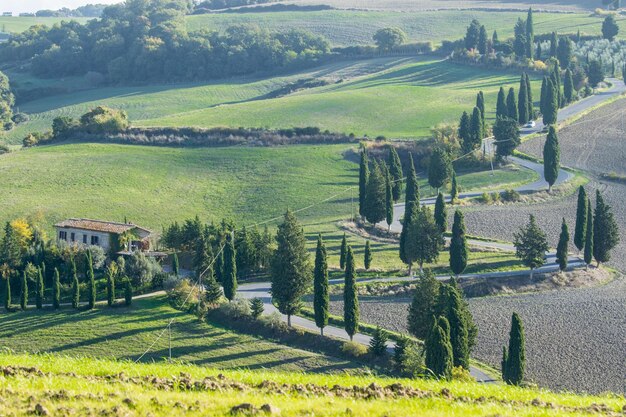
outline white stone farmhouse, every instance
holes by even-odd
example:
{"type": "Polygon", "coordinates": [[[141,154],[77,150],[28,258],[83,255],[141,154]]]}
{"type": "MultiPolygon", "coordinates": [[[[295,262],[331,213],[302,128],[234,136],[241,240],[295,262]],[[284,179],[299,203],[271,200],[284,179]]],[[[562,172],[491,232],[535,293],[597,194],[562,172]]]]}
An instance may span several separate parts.
{"type": "Polygon", "coordinates": [[[149,230],[131,223],[121,223],[97,220],[78,218],[71,218],[55,224],[57,241],[64,241],[70,244],[83,245],[96,245],[102,247],[106,252],[121,253],[127,254],[136,251],[142,251],[146,252],[150,250],[150,238],[153,233],[149,230]]]}

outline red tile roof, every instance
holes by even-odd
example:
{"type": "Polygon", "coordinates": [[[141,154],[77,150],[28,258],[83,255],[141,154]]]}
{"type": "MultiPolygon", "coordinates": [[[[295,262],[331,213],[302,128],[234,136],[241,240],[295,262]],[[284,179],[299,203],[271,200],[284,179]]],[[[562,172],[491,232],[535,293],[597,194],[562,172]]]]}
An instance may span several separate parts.
{"type": "Polygon", "coordinates": [[[121,223],[97,220],[77,218],[72,218],[55,224],[55,227],[62,228],[72,228],[111,233],[120,234],[133,229],[138,228],[144,230],[149,231],[134,224],[128,223],[121,223]]]}

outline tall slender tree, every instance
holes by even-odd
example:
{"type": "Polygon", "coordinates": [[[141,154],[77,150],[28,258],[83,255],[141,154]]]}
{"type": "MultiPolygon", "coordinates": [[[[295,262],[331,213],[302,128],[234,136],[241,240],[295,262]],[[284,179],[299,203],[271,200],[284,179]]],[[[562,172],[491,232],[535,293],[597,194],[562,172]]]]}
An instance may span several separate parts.
{"type": "Polygon", "coordinates": [[[425,348],[426,353],[425,358],[425,366],[437,377],[443,379],[450,379],[452,375],[453,361],[453,353],[450,341],[449,326],[447,319],[441,316],[435,323],[426,341],[425,348]]]}
{"type": "Polygon", "coordinates": [[[467,112],[465,110],[461,117],[459,122],[458,135],[460,143],[462,149],[466,149],[472,146],[471,143],[472,139],[471,138],[470,124],[471,124],[470,118],[467,112]]]}
{"type": "Polygon", "coordinates": [[[548,85],[547,84],[548,79],[545,75],[542,80],[541,88],[540,93],[540,106],[539,106],[541,114],[544,114],[546,111],[546,98],[548,85]]]}
{"type": "Polygon", "coordinates": [[[545,98],[544,108],[543,113],[543,121],[546,126],[557,123],[558,107],[559,109],[558,100],[558,93],[557,88],[549,77],[546,81],[545,98]]]}
{"type": "Polygon", "coordinates": [[[577,206],[576,221],[574,239],[574,243],[579,252],[584,248],[585,244],[587,225],[588,220],[587,217],[588,208],[587,206],[588,202],[588,198],[584,186],[579,186],[577,206]]]}
{"type": "Polygon", "coordinates": [[[507,353],[505,372],[503,378],[507,384],[514,385],[520,385],[523,380],[525,372],[525,341],[524,328],[521,319],[517,313],[513,313],[512,317],[510,334],[509,335],[509,347],[507,353]]]}
{"type": "Polygon", "coordinates": [[[344,327],[352,342],[354,335],[358,332],[359,324],[359,309],[358,294],[356,286],[356,273],[355,262],[353,252],[350,246],[348,246],[346,260],[346,264],[344,288],[344,327]]]}
{"type": "Polygon", "coordinates": [[[503,117],[507,117],[508,115],[508,109],[506,103],[506,98],[505,91],[503,87],[500,87],[497,98],[496,113],[496,119],[503,117]]]}
{"type": "Polygon", "coordinates": [[[326,248],[322,239],[321,233],[319,234],[317,244],[314,266],[314,312],[316,325],[320,330],[322,337],[324,328],[328,325],[329,311],[328,269],[326,248]]]}
{"type": "Polygon", "coordinates": [[[557,55],[557,36],[556,32],[552,32],[551,34],[550,41],[550,57],[556,57],[557,55]]]}
{"type": "Polygon", "coordinates": [[[410,334],[420,339],[425,340],[433,325],[435,308],[438,299],[440,283],[430,269],[426,269],[419,279],[409,309],[407,324],[408,329],[410,334]]]}
{"type": "Polygon", "coordinates": [[[93,268],[93,261],[91,251],[87,251],[87,269],[86,273],[88,284],[88,308],[91,309],[95,308],[96,298],[96,289],[95,278],[93,268]]]}
{"type": "Polygon", "coordinates": [[[515,121],[519,121],[518,107],[517,104],[516,100],[515,91],[513,87],[512,86],[509,90],[506,103],[507,103],[507,114],[509,118],[515,120],[515,121]]]}
{"type": "Polygon", "coordinates": [[[11,291],[10,275],[7,274],[3,281],[4,281],[4,305],[6,311],[10,310],[12,302],[11,291]]]}
{"type": "Polygon", "coordinates": [[[568,264],[568,253],[569,241],[570,237],[568,227],[566,223],[565,218],[563,218],[562,223],[561,232],[559,237],[559,241],[557,246],[556,259],[558,264],[561,271],[566,271],[568,264]]]}
{"type": "Polygon", "coordinates": [[[435,204],[434,212],[434,216],[435,222],[439,228],[443,239],[443,235],[446,231],[447,227],[447,216],[445,199],[443,193],[439,192],[435,204]]]}
{"type": "Polygon", "coordinates": [[[484,137],[485,127],[486,129],[485,120],[485,101],[483,91],[479,91],[479,93],[477,93],[476,106],[480,110],[481,114],[482,128],[483,137],[484,137]]]}
{"type": "Polygon", "coordinates": [[[28,283],[26,270],[24,270],[22,276],[21,284],[20,301],[20,306],[22,310],[26,310],[28,301],[28,283]]]}
{"type": "Polygon", "coordinates": [[[230,301],[233,301],[236,295],[237,288],[238,284],[237,279],[236,249],[234,243],[234,237],[232,233],[228,233],[226,236],[226,240],[223,249],[223,255],[224,259],[223,263],[222,284],[224,292],[224,296],[230,301]]]}
{"type": "Polygon", "coordinates": [[[605,202],[603,197],[598,189],[596,192],[596,205],[593,223],[593,236],[593,254],[598,266],[602,263],[607,262],[611,259],[611,251],[619,242],[619,230],[610,206],[605,202]]]}
{"type": "Polygon", "coordinates": [[[359,213],[361,216],[365,216],[366,196],[367,189],[366,189],[369,177],[369,162],[366,148],[363,148],[360,153],[359,183],[359,213]]]}
{"type": "Polygon", "coordinates": [[[420,268],[420,272],[423,272],[423,264],[434,262],[438,259],[442,243],[440,230],[436,223],[432,212],[429,207],[424,205],[419,211],[417,220],[413,223],[413,228],[410,234],[411,238],[415,240],[415,248],[416,260],[420,268]]]}
{"type": "Polygon", "coordinates": [[[459,194],[457,179],[454,169],[452,170],[451,185],[451,190],[450,194],[451,200],[451,204],[455,204],[458,198],[459,194]]]}
{"type": "Polygon", "coordinates": [[[107,268],[107,305],[111,308],[115,303],[115,278],[116,272],[113,266],[112,267],[107,268]]]}
{"type": "Polygon", "coordinates": [[[366,189],[366,195],[365,206],[362,214],[369,223],[376,224],[382,221],[386,218],[386,182],[384,172],[387,169],[379,163],[375,161],[367,182],[366,189]]]}
{"type": "Polygon", "coordinates": [[[439,147],[434,149],[430,159],[428,170],[428,181],[430,186],[434,188],[439,192],[439,189],[445,185],[449,180],[452,169],[451,162],[449,156],[445,150],[439,147]]]}
{"type": "Polygon", "coordinates": [[[413,201],[410,205],[408,211],[406,211],[401,236],[400,255],[401,261],[408,265],[408,272],[409,276],[412,276],[412,264],[417,261],[418,252],[417,243],[417,239],[419,216],[418,202],[413,201]],[[404,233],[404,242],[402,239],[404,233]]]}
{"type": "Polygon", "coordinates": [[[478,45],[477,45],[479,53],[482,55],[484,55],[488,53],[488,37],[486,29],[484,25],[481,25],[479,32],[478,45]]]}
{"type": "Polygon", "coordinates": [[[454,366],[461,367],[467,370],[470,370],[469,361],[470,353],[469,342],[469,338],[467,326],[462,310],[462,302],[460,294],[456,291],[450,291],[447,320],[448,319],[450,326],[450,338],[453,354],[453,362],[454,366]]]}
{"type": "Polygon", "coordinates": [[[339,262],[340,260],[340,266],[341,270],[345,269],[346,256],[347,252],[347,246],[348,248],[347,242],[346,233],[344,233],[340,247],[340,257],[339,262]]]}
{"type": "Polygon", "coordinates": [[[124,291],[125,305],[129,307],[132,303],[133,297],[133,290],[132,283],[130,279],[126,278],[124,281],[124,291]]]}
{"type": "Polygon", "coordinates": [[[59,272],[57,268],[54,268],[53,283],[52,291],[53,299],[53,308],[55,309],[59,309],[60,307],[60,300],[61,296],[60,291],[61,291],[60,284],[60,276],[59,272]]]}
{"type": "Polygon", "coordinates": [[[534,46],[534,32],[533,13],[532,8],[529,8],[527,15],[527,18],[525,22],[526,26],[526,56],[529,60],[533,58],[534,46]]]}
{"type": "Polygon", "coordinates": [[[511,155],[516,148],[521,143],[519,126],[516,121],[507,117],[502,118],[498,118],[493,127],[493,132],[495,140],[496,150],[496,155],[499,159],[506,158],[511,155]]]}
{"type": "Polygon", "coordinates": [[[454,216],[454,220],[452,228],[452,234],[450,244],[450,267],[453,273],[458,277],[461,273],[463,273],[467,265],[469,251],[467,245],[466,232],[463,213],[459,210],[456,210],[454,216]]]}
{"type": "Polygon", "coordinates": [[[592,206],[590,201],[588,199],[587,204],[587,224],[585,237],[584,254],[584,260],[587,266],[591,265],[593,259],[594,247],[594,227],[593,222],[594,222],[592,206]]]}
{"type": "Polygon", "coordinates": [[[560,152],[558,138],[555,127],[554,125],[550,125],[543,151],[544,169],[544,177],[548,185],[548,192],[551,192],[552,186],[554,185],[558,178],[560,167],[560,152]]]}
{"type": "Polygon", "coordinates": [[[397,201],[401,198],[403,187],[403,173],[401,161],[397,152],[394,146],[389,145],[389,158],[388,162],[389,170],[391,177],[393,188],[393,201],[397,201]]]}
{"type": "Polygon", "coordinates": [[[462,150],[464,154],[466,154],[480,148],[481,143],[484,136],[483,129],[482,115],[478,107],[474,107],[472,115],[470,121],[470,131],[469,142],[464,142],[462,145],[462,150]]]}
{"type": "Polygon", "coordinates": [[[80,297],[80,288],[75,261],[73,258],[71,261],[72,284],[72,307],[75,309],[79,307],[80,297]]]}
{"type": "Polygon", "coordinates": [[[277,248],[271,261],[272,279],[271,291],[273,300],[277,305],[278,309],[282,314],[286,314],[288,319],[288,325],[291,326],[291,316],[298,313],[301,307],[301,300],[311,283],[311,270],[309,256],[306,246],[306,239],[303,229],[292,212],[288,210],[285,214],[283,223],[278,226],[277,239],[277,248]]]}
{"type": "Polygon", "coordinates": [[[400,236],[399,249],[399,255],[402,262],[410,266],[412,263],[405,256],[407,253],[405,247],[407,234],[409,229],[407,225],[411,223],[411,204],[417,202],[418,205],[420,199],[418,182],[414,167],[412,155],[409,153],[409,170],[407,176],[406,191],[405,202],[404,219],[400,236]]]}
{"type": "Polygon", "coordinates": [[[393,222],[394,212],[393,184],[391,172],[387,169],[385,171],[385,210],[386,214],[385,218],[389,230],[393,222]]]}
{"type": "Polygon", "coordinates": [[[569,68],[571,64],[573,52],[572,54],[572,42],[568,36],[561,36],[558,41],[557,50],[557,58],[559,62],[561,70],[564,70],[569,68]]]}
{"type": "Polygon", "coordinates": [[[564,86],[564,99],[566,104],[567,104],[571,103],[574,99],[574,87],[572,73],[569,67],[566,71],[565,75],[564,86]]]}
{"type": "Polygon", "coordinates": [[[525,74],[522,74],[520,78],[520,83],[518,95],[518,120],[520,124],[526,124],[530,119],[528,112],[528,101],[525,74]]]}
{"type": "Polygon", "coordinates": [[[42,309],[43,307],[43,303],[45,295],[44,281],[43,274],[41,268],[36,268],[38,269],[37,274],[36,298],[36,308],[38,309],[42,309]]]}
{"type": "Polygon", "coordinates": [[[557,109],[562,107],[561,86],[561,74],[559,64],[557,60],[552,67],[552,72],[550,76],[553,86],[555,90],[555,95],[557,99],[557,109]]]}
{"type": "Polygon", "coordinates": [[[179,261],[176,251],[173,255],[172,262],[172,271],[177,278],[179,275],[179,261]]]}
{"type": "Polygon", "coordinates": [[[531,85],[528,73],[524,73],[526,92],[528,107],[528,114],[529,120],[533,120],[535,118],[534,111],[534,105],[531,85]]]}

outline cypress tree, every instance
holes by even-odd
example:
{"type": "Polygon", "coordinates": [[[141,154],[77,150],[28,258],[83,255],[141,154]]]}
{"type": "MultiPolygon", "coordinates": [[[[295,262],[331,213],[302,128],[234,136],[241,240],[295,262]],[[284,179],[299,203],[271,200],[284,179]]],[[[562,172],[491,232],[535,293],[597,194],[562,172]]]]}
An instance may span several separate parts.
{"type": "Polygon", "coordinates": [[[452,170],[451,189],[450,195],[451,197],[451,204],[455,204],[458,198],[459,193],[457,181],[456,174],[454,170],[452,170]]]}
{"type": "Polygon", "coordinates": [[[317,326],[320,330],[321,335],[323,336],[323,329],[328,325],[329,309],[328,274],[327,255],[325,246],[320,233],[318,237],[314,267],[314,301],[313,301],[315,320],[317,326]]]}
{"type": "Polygon", "coordinates": [[[498,118],[507,117],[508,115],[508,111],[507,107],[506,102],[505,92],[503,87],[500,87],[497,98],[496,115],[496,119],[498,118]]]}
{"type": "Polygon", "coordinates": [[[495,45],[499,43],[498,35],[496,30],[495,29],[492,35],[492,44],[495,45]]]}
{"type": "Polygon", "coordinates": [[[423,263],[435,262],[439,256],[439,251],[442,245],[442,240],[440,230],[436,223],[432,212],[429,207],[423,206],[418,212],[418,216],[416,220],[413,224],[409,239],[414,240],[415,252],[415,258],[420,267],[420,272],[423,272],[423,263]]]}
{"type": "Polygon", "coordinates": [[[447,226],[447,218],[446,205],[444,197],[442,193],[440,192],[437,197],[434,210],[434,214],[435,222],[439,228],[443,238],[443,234],[446,232],[447,226]]]}
{"type": "Polygon", "coordinates": [[[480,91],[477,95],[476,103],[476,107],[480,110],[482,125],[482,129],[483,136],[484,138],[485,126],[486,128],[485,121],[485,104],[484,95],[482,91],[480,91]]]}
{"type": "Polygon", "coordinates": [[[588,199],[587,204],[587,225],[585,238],[584,253],[584,260],[587,266],[589,266],[593,260],[594,242],[594,227],[593,222],[594,222],[592,209],[590,201],[588,199]]]}
{"type": "Polygon", "coordinates": [[[405,233],[405,238],[404,245],[402,245],[402,233],[401,236],[401,258],[402,262],[408,265],[408,275],[412,277],[412,268],[413,264],[417,259],[417,227],[417,223],[419,220],[419,207],[417,202],[412,202],[410,206],[409,211],[405,212],[405,217],[402,232],[405,233]]]}
{"type": "Polygon", "coordinates": [[[28,298],[28,285],[26,271],[25,269],[22,275],[21,285],[20,300],[20,306],[22,310],[26,310],[27,306],[28,298]]]}
{"type": "Polygon", "coordinates": [[[545,102],[544,104],[543,121],[546,126],[557,123],[558,105],[558,94],[555,86],[549,77],[546,81],[545,102]]]}
{"type": "Polygon", "coordinates": [[[462,304],[460,294],[456,291],[451,291],[450,293],[448,311],[448,319],[450,327],[450,342],[452,347],[453,357],[453,362],[454,366],[461,367],[469,371],[469,357],[470,353],[468,337],[468,331],[465,320],[462,313],[462,304]]]}
{"type": "Polygon", "coordinates": [[[441,285],[431,270],[427,269],[421,276],[415,290],[412,301],[409,307],[409,310],[407,326],[410,334],[420,339],[425,340],[433,325],[435,306],[438,299],[439,291],[441,285]]]}
{"type": "Polygon", "coordinates": [[[544,177],[548,185],[548,192],[551,192],[552,187],[558,178],[560,166],[560,152],[557,134],[554,125],[550,125],[546,141],[544,145],[543,153],[544,167],[544,177]]]}
{"type": "Polygon", "coordinates": [[[412,203],[417,202],[419,205],[419,190],[417,178],[411,153],[409,156],[409,171],[407,177],[405,203],[404,219],[400,236],[399,249],[399,255],[402,262],[409,265],[409,270],[412,263],[405,257],[406,251],[405,247],[406,245],[406,237],[409,229],[407,225],[411,223],[411,207],[412,203]]]}
{"type": "Polygon", "coordinates": [[[205,275],[204,282],[205,290],[204,294],[205,300],[209,305],[214,305],[218,303],[222,296],[222,290],[220,286],[216,280],[213,270],[209,270],[205,275]]]}
{"type": "Polygon", "coordinates": [[[559,241],[557,246],[556,259],[558,264],[561,271],[566,271],[568,264],[568,249],[569,241],[570,237],[567,225],[563,217],[561,231],[559,238],[559,241]]]}
{"type": "Polygon", "coordinates": [[[580,251],[584,248],[585,244],[587,226],[588,198],[584,186],[581,185],[579,188],[577,205],[576,222],[574,238],[574,243],[578,250],[580,251]]]}
{"type": "Polygon", "coordinates": [[[553,65],[552,73],[550,77],[553,83],[553,87],[556,89],[555,94],[557,101],[557,109],[562,107],[561,92],[561,78],[560,69],[558,61],[553,65]]]}
{"type": "Polygon", "coordinates": [[[487,54],[488,50],[488,37],[485,26],[481,25],[479,32],[478,45],[478,50],[481,55],[483,55],[487,54]]]}
{"type": "Polygon", "coordinates": [[[434,325],[425,344],[426,355],[425,362],[426,367],[438,378],[449,380],[452,374],[453,360],[453,355],[449,332],[449,325],[446,318],[441,317],[434,325]]]}
{"type": "Polygon", "coordinates": [[[4,290],[4,305],[7,312],[10,308],[12,303],[11,294],[11,288],[10,277],[8,274],[7,276],[4,281],[5,281],[4,290]]]}
{"type": "Polygon", "coordinates": [[[346,264],[344,290],[344,327],[352,342],[353,336],[358,332],[359,322],[359,308],[358,295],[356,285],[356,273],[354,257],[351,247],[348,246],[346,258],[346,264]]]}
{"type": "Polygon", "coordinates": [[[124,286],[125,304],[127,306],[131,306],[133,298],[133,288],[130,279],[126,278],[124,282],[124,286]]]}
{"type": "Polygon", "coordinates": [[[364,252],[364,266],[366,270],[369,270],[371,265],[372,259],[372,254],[371,249],[370,240],[366,240],[366,242],[364,252]]]}
{"type": "Polygon", "coordinates": [[[472,115],[470,121],[470,138],[469,142],[465,142],[462,144],[463,148],[462,149],[465,154],[469,153],[479,148],[484,137],[482,115],[478,107],[474,107],[472,115]]]}
{"type": "Polygon", "coordinates": [[[522,74],[520,81],[520,85],[518,95],[518,120],[520,124],[526,124],[530,119],[528,112],[528,101],[526,83],[525,78],[525,74],[522,74]]]}
{"type": "Polygon", "coordinates": [[[253,318],[257,319],[263,314],[264,310],[264,306],[263,302],[260,298],[256,297],[250,300],[250,304],[251,314],[253,318]]]}
{"type": "Polygon", "coordinates": [[[107,272],[107,304],[110,308],[114,305],[115,301],[115,280],[114,271],[113,271],[109,268],[107,272]]]}
{"type": "Polygon", "coordinates": [[[387,343],[389,336],[387,332],[378,326],[377,326],[373,333],[372,337],[370,340],[369,352],[376,356],[380,357],[386,355],[387,351],[387,343]]]}
{"type": "Polygon", "coordinates": [[[546,110],[546,95],[548,86],[547,85],[547,81],[548,79],[545,75],[542,80],[542,83],[540,93],[540,106],[539,106],[541,114],[545,114],[546,110]]]}
{"type": "Polygon", "coordinates": [[[59,272],[57,268],[54,269],[53,284],[52,292],[53,294],[53,305],[54,309],[59,309],[60,307],[60,277],[59,272]]]}
{"type": "Polygon", "coordinates": [[[534,40],[534,32],[533,15],[532,8],[529,8],[527,15],[526,24],[526,41],[527,47],[526,54],[527,58],[531,59],[533,58],[534,40]]]}
{"type": "Polygon", "coordinates": [[[450,243],[450,267],[453,273],[458,277],[461,273],[463,273],[467,265],[469,251],[467,245],[466,232],[463,213],[459,210],[455,210],[454,221],[452,228],[452,235],[450,243]]]}
{"type": "Polygon", "coordinates": [[[44,280],[42,271],[39,267],[38,270],[37,280],[36,295],[36,308],[38,309],[42,309],[43,307],[44,295],[44,280]]]}
{"type": "Polygon", "coordinates": [[[366,195],[365,206],[362,214],[368,222],[375,225],[386,218],[386,181],[383,173],[386,168],[381,166],[382,165],[375,161],[367,182],[366,189],[366,195]]]}
{"type": "Polygon", "coordinates": [[[289,327],[291,325],[291,316],[298,313],[301,307],[301,299],[311,284],[312,278],[311,274],[312,270],[306,245],[306,239],[303,229],[292,212],[288,210],[285,214],[283,223],[279,225],[276,238],[277,248],[273,255],[271,265],[272,277],[271,290],[272,298],[280,312],[287,315],[289,327]]]}
{"type": "Polygon", "coordinates": [[[574,98],[574,90],[573,79],[572,74],[570,69],[568,68],[566,71],[565,75],[564,86],[564,97],[566,104],[568,104],[572,102],[574,98]]]}
{"type": "Polygon", "coordinates": [[[88,302],[88,308],[91,309],[95,308],[96,298],[96,292],[95,279],[94,275],[93,268],[92,256],[90,250],[87,253],[87,265],[88,293],[89,297],[88,302]]]}
{"type": "Polygon", "coordinates": [[[394,208],[393,188],[392,177],[390,172],[387,168],[385,171],[385,210],[386,214],[385,219],[389,229],[393,222],[394,208]]]}
{"type": "Polygon", "coordinates": [[[508,92],[506,104],[507,104],[507,114],[509,118],[514,120],[519,122],[518,107],[516,101],[515,92],[513,87],[511,87],[508,92]]]}
{"type": "Polygon", "coordinates": [[[177,278],[179,275],[179,261],[176,251],[173,255],[172,264],[172,271],[177,278]]]}
{"type": "Polygon", "coordinates": [[[76,309],[79,307],[80,293],[80,287],[77,274],[76,265],[74,259],[71,260],[72,282],[72,307],[76,309]]]}
{"type": "Polygon", "coordinates": [[[465,110],[461,117],[459,122],[458,135],[459,139],[462,149],[466,149],[467,147],[471,147],[471,143],[470,118],[467,112],[465,110]]]}
{"type": "Polygon", "coordinates": [[[596,206],[594,215],[593,226],[594,229],[593,234],[593,255],[598,265],[603,262],[608,262],[611,257],[610,251],[619,243],[619,230],[610,206],[606,204],[599,190],[596,190],[596,206]]]}
{"type": "Polygon", "coordinates": [[[541,60],[542,56],[542,52],[541,43],[538,43],[537,46],[535,56],[535,60],[541,60]]]}
{"type": "Polygon", "coordinates": [[[528,115],[529,121],[534,119],[534,105],[531,85],[529,77],[527,73],[524,73],[524,78],[525,82],[526,92],[528,108],[528,115]]]}
{"type": "Polygon", "coordinates": [[[224,279],[223,281],[224,271],[224,251],[222,250],[223,251],[218,251],[218,253],[215,262],[215,267],[214,269],[216,280],[218,283],[223,285],[224,279]]]}
{"type": "Polygon", "coordinates": [[[506,378],[505,382],[511,385],[520,385],[523,380],[525,371],[525,341],[523,325],[521,319],[517,313],[513,313],[510,333],[509,338],[509,346],[507,354],[506,373],[506,378]]]}
{"type": "Polygon", "coordinates": [[[235,249],[233,236],[230,232],[226,237],[225,245],[223,251],[224,256],[223,275],[223,281],[222,283],[225,297],[230,301],[233,301],[235,297],[237,288],[237,278],[236,255],[236,251],[235,249]]]}
{"type": "Polygon", "coordinates": [[[346,234],[344,233],[340,248],[340,266],[341,270],[344,270],[345,268],[346,257],[347,251],[347,243],[346,234]]]}
{"type": "Polygon", "coordinates": [[[502,350],[501,369],[501,373],[503,381],[507,381],[507,373],[506,375],[507,370],[508,354],[505,346],[503,346],[502,350]]]}
{"type": "Polygon", "coordinates": [[[550,43],[550,57],[556,57],[557,53],[557,36],[556,32],[552,32],[551,34],[550,43]]]}
{"type": "Polygon", "coordinates": [[[397,201],[401,198],[403,187],[403,174],[401,162],[398,154],[394,146],[389,145],[389,159],[388,164],[392,182],[393,201],[397,201]]]}
{"type": "Polygon", "coordinates": [[[363,148],[360,153],[361,159],[360,157],[359,180],[359,213],[361,216],[365,216],[366,196],[366,189],[369,177],[369,164],[367,152],[365,148],[363,148]]]}
{"type": "Polygon", "coordinates": [[[430,159],[428,170],[428,181],[430,186],[437,189],[437,191],[448,182],[452,168],[449,156],[444,149],[438,147],[434,149],[430,159]]]}

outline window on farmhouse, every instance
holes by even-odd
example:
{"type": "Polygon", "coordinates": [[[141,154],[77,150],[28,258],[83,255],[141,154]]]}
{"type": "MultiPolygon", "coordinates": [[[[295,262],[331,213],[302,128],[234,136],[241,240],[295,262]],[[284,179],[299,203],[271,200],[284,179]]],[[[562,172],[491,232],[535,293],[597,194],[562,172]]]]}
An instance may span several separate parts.
{"type": "Polygon", "coordinates": [[[99,243],[99,237],[97,236],[91,236],[91,245],[98,245],[99,243]]]}
{"type": "Polygon", "coordinates": [[[60,231],[59,234],[59,239],[62,240],[67,240],[67,232],[63,231],[60,231]]]}

